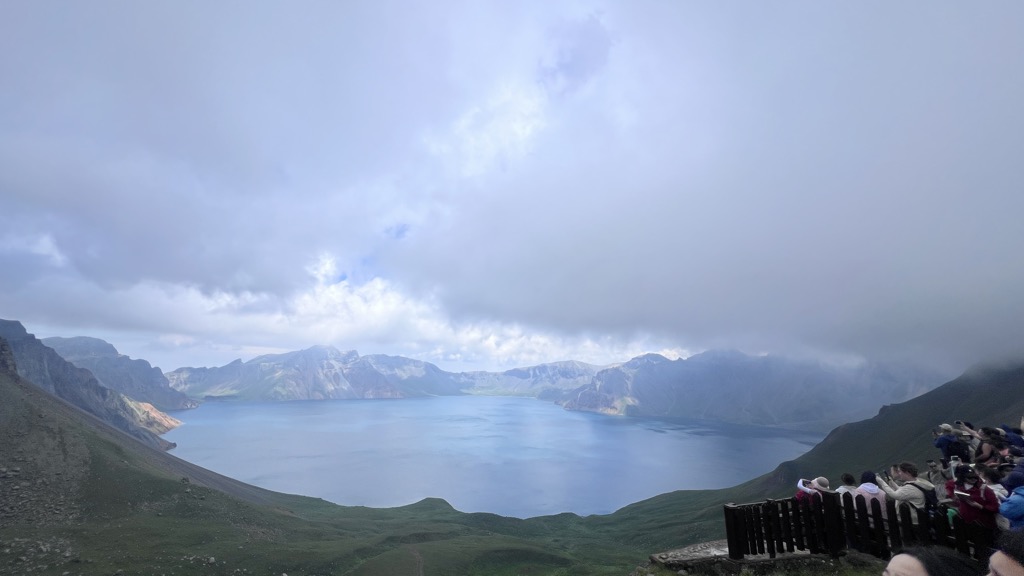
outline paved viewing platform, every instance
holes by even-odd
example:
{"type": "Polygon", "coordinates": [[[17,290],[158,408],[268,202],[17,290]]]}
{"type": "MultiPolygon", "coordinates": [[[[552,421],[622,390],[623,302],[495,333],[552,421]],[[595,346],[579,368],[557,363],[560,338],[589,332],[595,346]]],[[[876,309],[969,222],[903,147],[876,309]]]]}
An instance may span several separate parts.
{"type": "Polygon", "coordinates": [[[773,574],[781,564],[801,564],[817,566],[840,563],[858,566],[878,565],[880,571],[885,563],[871,556],[850,550],[839,559],[834,559],[825,554],[812,554],[806,551],[796,551],[792,553],[778,553],[774,559],[766,555],[748,555],[742,560],[729,559],[727,540],[719,540],[695,544],[690,546],[650,555],[650,562],[666,569],[676,571],[681,574],[699,574],[714,575],[737,574],[746,569],[749,574],[773,574]]]}

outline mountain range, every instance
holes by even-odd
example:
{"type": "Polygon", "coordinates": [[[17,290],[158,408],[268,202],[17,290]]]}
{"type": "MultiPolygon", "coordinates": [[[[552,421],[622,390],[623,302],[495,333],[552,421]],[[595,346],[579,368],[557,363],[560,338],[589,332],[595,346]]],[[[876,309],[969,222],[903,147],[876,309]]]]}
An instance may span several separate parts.
{"type": "Polygon", "coordinates": [[[839,423],[868,416],[884,404],[906,400],[937,386],[943,380],[936,373],[869,364],[846,368],[765,356],[750,356],[734,351],[713,351],[674,361],[656,354],[648,354],[617,365],[603,367],[569,361],[503,371],[448,373],[429,363],[396,356],[375,355],[361,356],[355,351],[342,352],[332,347],[316,346],[305,350],[257,357],[244,363],[240,359],[220,368],[180,368],[166,374],[171,387],[194,398],[224,400],[272,401],[371,398],[404,398],[440,395],[477,394],[528,396],[555,402],[568,409],[640,417],[702,419],[732,423],[794,427],[825,431],[839,423]]]}
{"type": "Polygon", "coordinates": [[[172,448],[173,444],[158,436],[181,423],[163,413],[147,402],[140,402],[101,384],[89,370],[73,365],[32,335],[18,321],[0,320],[0,336],[8,343],[20,377],[138,439],[148,445],[164,449],[172,448]]]}
{"type": "MultiPolygon", "coordinates": [[[[45,371],[20,367],[12,346],[0,337],[0,438],[0,572],[8,574],[118,573],[413,574],[624,574],[652,553],[723,536],[722,505],[727,502],[747,502],[792,495],[797,478],[822,475],[835,480],[842,471],[880,470],[901,459],[919,462],[936,455],[930,432],[939,423],[965,419],[984,426],[1018,422],[1024,410],[1024,362],[976,366],[952,381],[905,402],[884,406],[872,418],[839,426],[808,453],[742,485],[716,490],[675,491],[633,504],[608,515],[584,517],[562,514],[521,520],[486,514],[463,514],[435,498],[392,510],[338,506],[314,499],[280,494],[249,486],[188,464],[111,426],[56,396],[54,387],[27,381],[21,374],[44,375],[45,371]]],[[[59,358],[46,357],[48,367],[63,373],[59,358]]]]}
{"type": "Polygon", "coordinates": [[[36,339],[17,321],[1,320],[0,335],[10,343],[21,377],[154,446],[168,449],[173,446],[159,435],[181,423],[162,411],[195,407],[201,400],[278,401],[344,399],[392,399],[444,395],[477,394],[528,396],[560,404],[567,409],[637,417],[697,419],[743,424],[770,425],[824,431],[841,422],[863,418],[884,404],[901,401],[934,387],[941,380],[932,373],[870,365],[848,368],[726,351],[711,351],[675,361],[652,353],[621,364],[602,367],[569,360],[500,372],[447,372],[430,363],[396,356],[366,355],[322,345],[282,354],[263,355],[246,362],[238,360],[218,368],[180,368],[165,374],[145,361],[119,354],[114,346],[98,338],[84,337],[36,339]]]}
{"type": "Polygon", "coordinates": [[[100,384],[141,402],[147,402],[162,411],[195,408],[199,403],[171,387],[169,382],[160,369],[152,366],[145,360],[133,359],[119,353],[114,346],[102,339],[81,336],[68,338],[60,337],[42,338],[41,342],[46,346],[53,349],[63,358],[78,367],[89,370],[100,384]]]}

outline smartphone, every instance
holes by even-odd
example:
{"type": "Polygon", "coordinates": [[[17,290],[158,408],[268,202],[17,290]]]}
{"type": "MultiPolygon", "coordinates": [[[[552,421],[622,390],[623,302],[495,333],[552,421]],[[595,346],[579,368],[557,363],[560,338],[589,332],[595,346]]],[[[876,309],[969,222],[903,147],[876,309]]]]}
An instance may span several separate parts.
{"type": "Polygon", "coordinates": [[[954,495],[957,496],[970,497],[970,494],[958,490],[954,490],[954,495]]]}

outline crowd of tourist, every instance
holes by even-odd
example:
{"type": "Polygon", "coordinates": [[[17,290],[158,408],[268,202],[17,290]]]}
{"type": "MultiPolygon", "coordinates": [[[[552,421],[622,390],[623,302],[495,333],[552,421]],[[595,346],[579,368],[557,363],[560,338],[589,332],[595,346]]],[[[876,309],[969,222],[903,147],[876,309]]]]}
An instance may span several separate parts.
{"type": "MultiPolygon", "coordinates": [[[[1024,433],[1021,429],[1004,425],[997,427],[976,427],[969,422],[956,421],[953,425],[944,422],[933,431],[933,443],[938,452],[935,459],[927,460],[924,470],[912,462],[900,462],[881,472],[863,471],[858,481],[850,472],[842,474],[839,486],[833,490],[827,478],[802,479],[797,483],[797,500],[812,499],[817,492],[847,493],[864,497],[868,510],[877,500],[886,519],[886,501],[909,505],[914,510],[926,510],[930,514],[946,514],[951,519],[958,515],[967,528],[977,549],[990,552],[988,574],[996,576],[1024,576],[1024,433]]],[[[985,570],[972,560],[975,571],[967,568],[966,557],[952,550],[939,546],[906,550],[892,558],[883,576],[933,576],[949,574],[982,574],[985,570]]],[[[918,514],[911,514],[912,522],[918,523],[918,514]]]]}

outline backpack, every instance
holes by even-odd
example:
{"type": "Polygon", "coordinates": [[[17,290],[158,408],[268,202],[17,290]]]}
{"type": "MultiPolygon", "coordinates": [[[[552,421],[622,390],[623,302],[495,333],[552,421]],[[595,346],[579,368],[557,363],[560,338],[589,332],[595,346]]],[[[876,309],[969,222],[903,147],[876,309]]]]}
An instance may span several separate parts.
{"type": "Polygon", "coordinates": [[[909,482],[906,484],[913,486],[923,493],[925,502],[924,509],[930,518],[939,515],[939,501],[934,489],[926,489],[914,482],[909,482]]]}
{"type": "Polygon", "coordinates": [[[958,456],[961,462],[965,464],[970,463],[972,459],[968,446],[965,442],[959,439],[955,439],[947,445],[947,453],[949,457],[958,456]]]}

